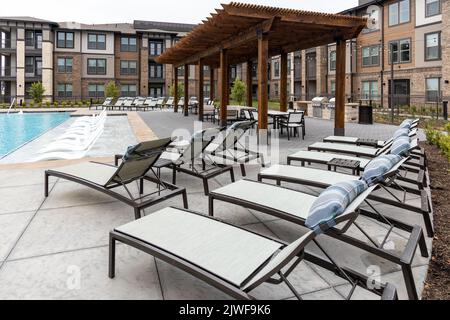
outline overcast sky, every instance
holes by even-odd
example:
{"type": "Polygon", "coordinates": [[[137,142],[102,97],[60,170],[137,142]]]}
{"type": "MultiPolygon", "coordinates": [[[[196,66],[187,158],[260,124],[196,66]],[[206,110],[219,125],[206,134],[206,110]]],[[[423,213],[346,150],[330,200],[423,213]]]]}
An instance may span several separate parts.
{"type": "MultiPolygon", "coordinates": [[[[220,3],[229,3],[229,0],[119,0],[2,0],[0,16],[32,16],[57,22],[68,21],[75,21],[85,23],[131,22],[135,20],[149,20],[173,22],[198,23],[216,8],[220,8],[220,3]]],[[[335,13],[357,5],[358,0],[277,0],[246,0],[241,2],[282,7],[335,13]]]]}

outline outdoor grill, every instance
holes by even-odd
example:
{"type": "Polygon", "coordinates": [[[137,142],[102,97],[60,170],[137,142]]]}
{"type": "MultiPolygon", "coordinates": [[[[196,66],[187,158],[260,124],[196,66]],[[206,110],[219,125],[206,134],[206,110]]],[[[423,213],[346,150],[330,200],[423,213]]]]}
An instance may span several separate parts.
{"type": "Polygon", "coordinates": [[[333,98],[331,99],[330,99],[328,104],[327,106],[329,109],[330,115],[330,119],[335,119],[335,104],[336,100],[337,99],[333,98]]]}
{"type": "Polygon", "coordinates": [[[312,101],[313,113],[313,117],[320,118],[324,117],[323,116],[323,109],[325,105],[326,104],[328,103],[328,99],[325,97],[314,97],[312,101]]]}

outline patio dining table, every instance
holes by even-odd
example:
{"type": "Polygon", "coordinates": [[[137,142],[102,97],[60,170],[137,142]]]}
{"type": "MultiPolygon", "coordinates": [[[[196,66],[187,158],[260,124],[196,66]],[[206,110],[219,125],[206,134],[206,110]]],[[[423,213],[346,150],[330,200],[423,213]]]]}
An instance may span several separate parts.
{"type": "Polygon", "coordinates": [[[273,110],[269,110],[268,112],[268,116],[272,118],[274,121],[274,128],[275,130],[278,129],[278,124],[279,120],[283,118],[287,118],[291,112],[285,112],[273,110]]]}

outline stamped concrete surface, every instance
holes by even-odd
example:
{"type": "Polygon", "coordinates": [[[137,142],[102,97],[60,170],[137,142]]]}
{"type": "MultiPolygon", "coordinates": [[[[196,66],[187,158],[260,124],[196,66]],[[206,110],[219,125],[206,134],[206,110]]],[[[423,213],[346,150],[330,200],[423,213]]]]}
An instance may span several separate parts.
{"type": "MultiPolygon", "coordinates": [[[[164,262],[124,245],[117,245],[117,271],[115,280],[108,279],[108,239],[109,231],[134,219],[133,209],[96,191],[63,180],[51,179],[51,192],[48,198],[44,197],[43,175],[46,168],[51,168],[53,163],[48,163],[48,167],[9,169],[0,169],[0,299],[230,299],[224,293],[164,262]]],[[[407,298],[402,275],[399,266],[321,235],[317,240],[342,265],[354,269],[363,274],[369,274],[375,265],[381,273],[378,279],[382,282],[389,281],[397,287],[401,299],[407,298]]],[[[215,209],[217,217],[262,234],[292,242],[306,233],[305,229],[267,215],[228,204],[217,202],[215,209]]],[[[289,278],[304,299],[344,299],[349,291],[348,283],[329,272],[308,262],[302,262],[289,278]]],[[[185,118],[180,115],[164,112],[147,112],[139,115],[158,137],[170,136],[175,129],[180,128],[193,132],[194,116],[185,118]]],[[[302,149],[332,133],[332,123],[320,120],[307,119],[307,139],[303,141],[297,138],[290,142],[285,137],[281,137],[278,153],[283,164],[288,153],[302,149]]],[[[187,188],[190,209],[207,214],[208,199],[203,193],[201,182],[196,178],[180,174],[177,183],[187,188]]],[[[348,125],[348,135],[386,139],[395,131],[395,127],[383,125],[366,126],[348,125]]],[[[259,299],[293,299],[295,295],[284,285],[264,284],[251,293],[259,299]]],[[[416,253],[413,271],[418,289],[422,289],[427,270],[428,260],[416,253]]],[[[376,238],[380,238],[386,230],[385,226],[361,217],[357,222],[376,238]]],[[[402,215],[407,222],[422,223],[415,214],[406,213],[397,208],[379,205],[380,210],[388,211],[392,215],[402,215]]],[[[406,243],[406,235],[398,231],[392,237],[391,250],[400,251],[406,243]]],[[[146,215],[168,206],[182,206],[181,197],[176,197],[146,210],[146,215]]],[[[211,190],[231,183],[228,174],[211,180],[211,190]]],[[[249,165],[247,177],[254,180],[260,169],[260,165],[249,165]]],[[[377,299],[374,295],[359,289],[354,298],[359,299],[377,299]]],[[[171,181],[171,170],[163,170],[161,178],[171,181]]],[[[315,189],[296,186],[299,190],[311,193],[320,192],[315,189]]],[[[316,245],[309,245],[307,251],[318,253],[316,245]]],[[[236,179],[241,179],[240,170],[235,167],[236,179]]],[[[353,236],[362,237],[356,230],[349,230],[353,236]]],[[[137,195],[137,186],[133,184],[130,189],[137,195]]],[[[408,201],[417,201],[417,197],[411,196],[408,201]]],[[[431,240],[427,239],[428,247],[431,251],[431,240]]]]}

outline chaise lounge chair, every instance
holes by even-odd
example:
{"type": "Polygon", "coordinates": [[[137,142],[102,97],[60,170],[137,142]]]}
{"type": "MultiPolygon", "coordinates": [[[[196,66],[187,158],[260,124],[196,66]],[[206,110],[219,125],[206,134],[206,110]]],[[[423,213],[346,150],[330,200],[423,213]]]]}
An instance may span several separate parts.
{"type": "Polygon", "coordinates": [[[245,164],[255,160],[260,160],[261,166],[265,167],[264,156],[260,153],[249,150],[247,146],[241,143],[241,141],[245,134],[253,127],[256,122],[254,121],[243,121],[239,122],[236,122],[219,136],[204,150],[204,158],[217,162],[222,161],[229,161],[240,164],[242,176],[246,176],[245,164]]]}
{"type": "MultiPolygon", "coordinates": [[[[299,225],[309,227],[310,225],[308,213],[312,210],[315,204],[321,196],[317,197],[295,190],[263,183],[246,180],[242,180],[211,192],[209,196],[209,215],[214,216],[214,201],[221,201],[261,212],[299,225]]],[[[422,256],[428,257],[428,251],[422,229],[418,226],[413,226],[404,250],[400,254],[384,248],[393,229],[392,224],[387,224],[388,230],[386,237],[381,241],[372,239],[366,230],[356,221],[359,214],[359,209],[362,204],[367,203],[367,198],[379,185],[375,185],[370,187],[364,192],[352,203],[353,207],[354,217],[346,222],[343,227],[338,220],[333,223],[324,223],[329,229],[324,233],[331,237],[401,266],[409,298],[417,300],[418,296],[412,271],[412,264],[416,250],[419,246],[422,256]],[[352,225],[367,238],[368,242],[352,236],[352,232],[347,232],[352,225]]],[[[384,216],[378,213],[374,223],[382,222],[386,223],[384,216]]],[[[322,195],[328,197],[326,190],[322,195]]],[[[331,200],[331,204],[336,203],[331,200]]]]}
{"type": "Polygon", "coordinates": [[[185,189],[170,184],[161,180],[152,170],[152,166],[157,162],[163,151],[170,143],[172,139],[162,139],[162,140],[143,142],[132,148],[130,148],[120,166],[115,166],[101,163],[91,162],[74,165],[52,170],[45,171],[45,196],[49,197],[49,177],[52,176],[78,183],[110,196],[130,206],[134,209],[135,219],[141,218],[141,211],[151,206],[178,195],[182,195],[184,207],[187,208],[187,194],[185,189]],[[154,183],[158,186],[158,191],[144,195],[144,180],[154,183]],[[134,198],[127,185],[134,182],[139,182],[139,198],[134,198]],[[114,191],[117,187],[122,187],[126,190],[128,197],[114,191]],[[167,193],[161,194],[161,185],[167,193]],[[148,175],[149,170],[153,172],[152,176],[148,175]]]}
{"type": "MultiPolygon", "coordinates": [[[[174,208],[166,208],[142,219],[117,228],[110,233],[109,262],[109,277],[114,279],[115,275],[116,242],[122,243],[147,253],[190,274],[220,290],[233,298],[243,300],[253,300],[252,291],[264,283],[277,284],[285,284],[297,298],[301,299],[300,295],[287,278],[303,260],[308,261],[331,271],[350,282],[352,289],[347,299],[351,297],[357,286],[366,288],[385,299],[397,299],[396,289],[390,284],[368,287],[368,279],[347,269],[340,268],[332,259],[328,261],[305,252],[306,245],[313,243],[318,244],[315,233],[310,231],[296,241],[289,245],[280,241],[269,238],[200,214],[174,208]]],[[[349,223],[354,217],[353,210],[356,206],[351,206],[337,219],[344,223],[349,223]]]]}
{"type": "Polygon", "coordinates": [[[112,106],[112,101],[113,103],[114,98],[110,97],[107,97],[103,103],[104,104],[98,105],[91,105],[89,106],[89,110],[90,110],[94,108],[96,109],[94,110],[98,110],[98,108],[105,109],[103,108],[108,108],[112,106]]]}

